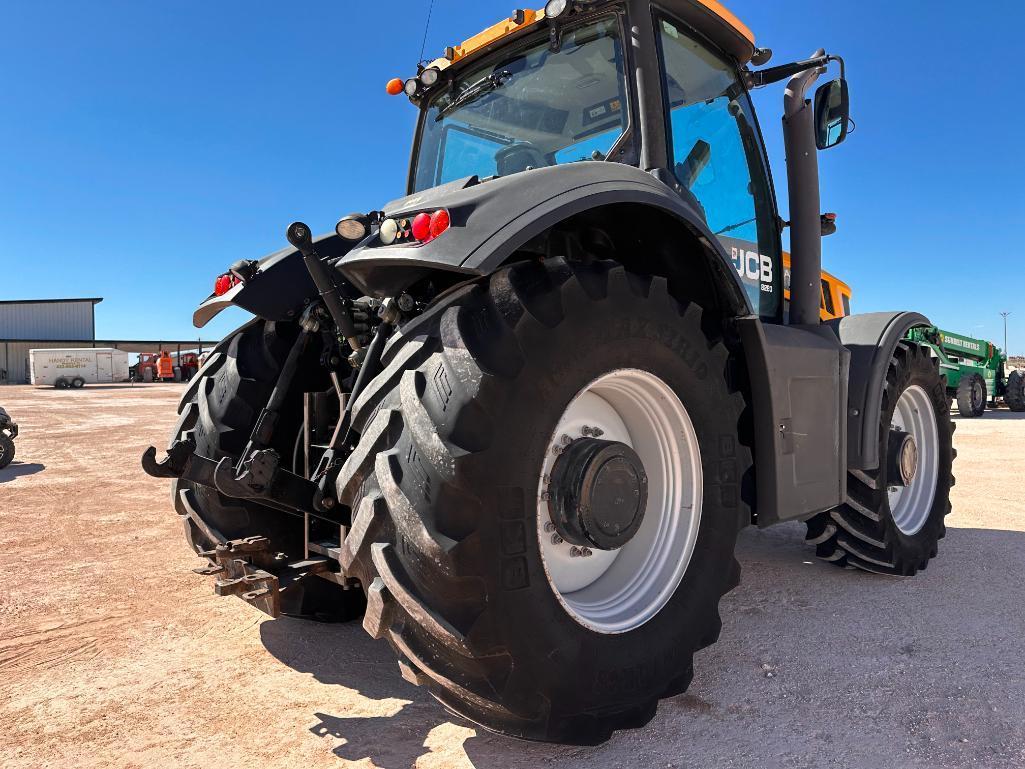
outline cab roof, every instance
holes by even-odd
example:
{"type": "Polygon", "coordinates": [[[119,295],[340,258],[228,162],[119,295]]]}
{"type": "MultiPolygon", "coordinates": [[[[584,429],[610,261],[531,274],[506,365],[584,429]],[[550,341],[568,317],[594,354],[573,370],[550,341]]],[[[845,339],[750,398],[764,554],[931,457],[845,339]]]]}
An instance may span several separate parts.
{"type": "MultiPolygon", "coordinates": [[[[754,36],[750,29],[722,4],[716,0],[662,0],[662,6],[711,40],[717,46],[736,59],[739,65],[744,65],[751,59],[755,50],[754,36]]],[[[517,10],[513,15],[457,45],[447,49],[445,56],[430,65],[443,68],[490,48],[504,39],[537,24],[545,18],[544,10],[517,10]]]]}

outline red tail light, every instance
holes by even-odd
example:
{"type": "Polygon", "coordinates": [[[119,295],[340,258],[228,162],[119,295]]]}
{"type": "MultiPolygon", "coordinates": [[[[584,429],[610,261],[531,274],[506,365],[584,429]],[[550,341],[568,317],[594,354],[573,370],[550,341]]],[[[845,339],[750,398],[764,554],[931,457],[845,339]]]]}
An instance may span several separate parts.
{"type": "Polygon", "coordinates": [[[419,242],[428,242],[431,238],[431,225],[432,219],[430,214],[422,213],[416,216],[412,223],[412,234],[419,242]]]}
{"type": "Polygon", "coordinates": [[[430,235],[432,239],[438,237],[446,231],[450,226],[451,222],[449,213],[446,210],[442,209],[432,215],[430,225],[430,235]]]}
{"type": "Polygon", "coordinates": [[[227,293],[237,282],[233,276],[229,274],[223,274],[216,279],[214,289],[214,295],[220,297],[227,293]]]}
{"type": "Polygon", "coordinates": [[[420,213],[412,220],[411,231],[413,238],[421,243],[427,243],[438,237],[450,228],[451,222],[450,216],[447,210],[441,209],[432,214],[426,213],[420,213]]]}

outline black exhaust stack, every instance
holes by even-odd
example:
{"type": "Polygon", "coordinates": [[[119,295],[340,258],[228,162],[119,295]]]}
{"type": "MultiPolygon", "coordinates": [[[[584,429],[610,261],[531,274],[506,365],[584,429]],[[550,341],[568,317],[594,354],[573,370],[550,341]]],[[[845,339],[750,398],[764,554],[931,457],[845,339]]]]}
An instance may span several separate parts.
{"type": "MultiPolygon", "coordinates": [[[[789,321],[791,325],[817,325],[820,321],[821,273],[822,267],[821,250],[822,228],[820,205],[819,173],[814,118],[814,108],[806,93],[826,68],[822,66],[804,70],[792,76],[787,84],[784,100],[783,130],[786,155],[791,226],[791,297],[789,321]]],[[[814,54],[813,59],[824,57],[826,52],[821,49],[814,54]]]]}

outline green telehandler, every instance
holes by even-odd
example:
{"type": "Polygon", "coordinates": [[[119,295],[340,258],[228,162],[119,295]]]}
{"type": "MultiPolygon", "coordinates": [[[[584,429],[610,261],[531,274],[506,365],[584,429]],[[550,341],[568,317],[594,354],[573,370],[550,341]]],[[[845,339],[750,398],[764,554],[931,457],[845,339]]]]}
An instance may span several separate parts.
{"type": "Polygon", "coordinates": [[[977,417],[983,414],[988,403],[995,406],[1000,399],[1014,412],[1025,412],[1025,372],[1018,370],[1007,372],[1007,355],[990,342],[944,331],[934,326],[914,328],[908,332],[908,340],[931,347],[939,361],[941,373],[946,374],[948,397],[957,401],[960,414],[965,417],[977,417]]]}

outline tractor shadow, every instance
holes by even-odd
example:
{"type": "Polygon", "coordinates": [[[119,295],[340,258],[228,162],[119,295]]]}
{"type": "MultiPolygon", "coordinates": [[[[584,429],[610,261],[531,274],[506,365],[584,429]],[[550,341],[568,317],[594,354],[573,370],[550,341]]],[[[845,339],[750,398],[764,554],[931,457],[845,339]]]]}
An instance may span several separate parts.
{"type": "Polygon", "coordinates": [[[317,623],[288,618],[261,623],[261,640],[267,650],[279,660],[296,671],[312,676],[321,683],[357,691],[364,697],[378,703],[387,702],[395,711],[394,715],[371,717],[313,712],[316,723],[308,729],[315,735],[345,742],[333,749],[335,755],[347,761],[359,762],[369,759],[379,769],[406,769],[413,766],[422,755],[431,752],[425,746],[432,730],[453,720],[468,728],[472,725],[446,713],[439,704],[422,689],[409,684],[400,678],[395,656],[386,643],[369,638],[359,620],[342,624],[317,623]]]}
{"type": "Polygon", "coordinates": [[[0,471],[0,484],[8,482],[20,477],[32,475],[40,472],[45,469],[45,465],[38,463],[27,463],[15,461],[12,464],[0,471]]]}
{"type": "Polygon", "coordinates": [[[657,766],[677,768],[711,766],[818,766],[812,756],[857,756],[868,766],[891,766],[895,755],[913,749],[931,769],[965,766],[964,744],[989,751],[991,767],[1013,766],[1025,743],[1025,677],[999,672],[1019,669],[1020,640],[1025,634],[1020,573],[1025,567],[1025,532],[950,528],[938,559],[915,579],[896,579],[838,569],[816,560],[803,541],[804,525],[789,524],[762,531],[743,531],[736,552],[744,570],[742,585],[722,601],[723,632],[719,642],[695,656],[696,677],[688,693],[661,703],[656,716],[644,729],[618,733],[604,746],[585,748],[528,743],[488,733],[447,713],[426,692],[403,681],[388,645],[369,639],[359,622],[329,626],[287,619],[263,623],[260,633],[265,647],[283,663],[326,684],[357,691],[394,715],[371,717],[311,711],[312,733],[339,742],[333,753],[345,761],[370,761],[383,769],[436,766],[534,769],[539,766],[657,766]],[[966,697],[965,691],[985,690],[985,697],[966,697]]]}

